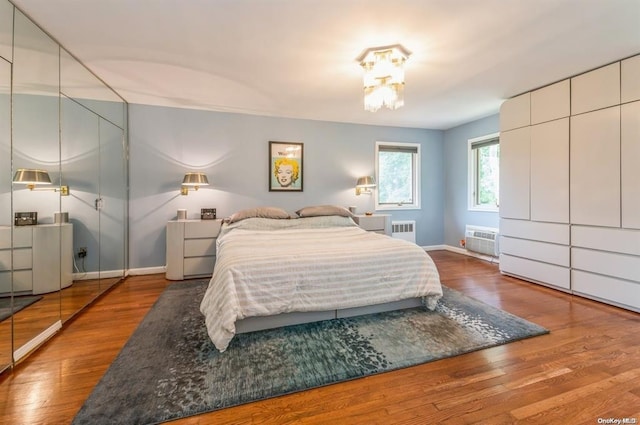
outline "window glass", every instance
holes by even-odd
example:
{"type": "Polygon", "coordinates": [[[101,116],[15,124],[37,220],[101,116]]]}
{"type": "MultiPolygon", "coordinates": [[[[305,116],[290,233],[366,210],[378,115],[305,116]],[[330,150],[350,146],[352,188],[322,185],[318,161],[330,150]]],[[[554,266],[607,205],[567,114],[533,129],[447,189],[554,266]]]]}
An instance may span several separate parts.
{"type": "Polygon", "coordinates": [[[377,142],[376,147],[376,166],[377,174],[376,209],[419,208],[418,190],[419,174],[419,144],[377,142]]]}
{"type": "Polygon", "coordinates": [[[478,210],[497,211],[499,206],[499,166],[500,150],[499,139],[497,135],[491,135],[475,139],[469,140],[469,209],[478,210]]]}

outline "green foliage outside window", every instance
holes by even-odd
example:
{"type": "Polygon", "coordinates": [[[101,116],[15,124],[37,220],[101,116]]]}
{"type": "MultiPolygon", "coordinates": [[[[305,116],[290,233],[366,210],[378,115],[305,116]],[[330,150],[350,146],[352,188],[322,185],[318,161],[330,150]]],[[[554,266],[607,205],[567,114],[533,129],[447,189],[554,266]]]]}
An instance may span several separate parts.
{"type": "Polygon", "coordinates": [[[477,180],[476,204],[479,206],[488,206],[495,207],[499,205],[499,161],[500,153],[499,144],[495,144],[488,146],[484,146],[477,149],[477,180]]]}
{"type": "Polygon", "coordinates": [[[413,154],[406,152],[379,152],[378,175],[379,175],[378,188],[379,204],[392,204],[409,203],[413,202],[412,195],[413,190],[412,186],[413,178],[413,154]]]}

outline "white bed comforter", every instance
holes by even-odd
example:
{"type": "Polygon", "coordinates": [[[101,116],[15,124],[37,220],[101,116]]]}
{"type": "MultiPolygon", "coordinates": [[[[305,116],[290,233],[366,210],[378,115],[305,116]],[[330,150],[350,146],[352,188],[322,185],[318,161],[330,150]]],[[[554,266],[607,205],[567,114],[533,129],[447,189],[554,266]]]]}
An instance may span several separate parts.
{"type": "Polygon", "coordinates": [[[416,297],[425,297],[427,307],[434,308],[442,293],[438,272],[432,260],[423,249],[412,243],[365,231],[356,226],[351,219],[342,217],[313,217],[288,220],[276,220],[253,218],[229,225],[225,225],[217,241],[217,257],[213,275],[200,307],[205,317],[208,334],[219,351],[224,351],[235,334],[235,321],[248,317],[274,315],[281,313],[331,310],[378,304],[416,297]]]}

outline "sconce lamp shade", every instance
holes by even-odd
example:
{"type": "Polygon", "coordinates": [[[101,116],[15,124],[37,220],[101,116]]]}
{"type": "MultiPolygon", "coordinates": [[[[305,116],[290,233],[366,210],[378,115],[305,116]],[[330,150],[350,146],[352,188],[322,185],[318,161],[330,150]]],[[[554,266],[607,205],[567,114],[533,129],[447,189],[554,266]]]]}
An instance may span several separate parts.
{"type": "Polygon", "coordinates": [[[356,195],[359,195],[363,193],[370,194],[372,193],[371,189],[377,186],[376,185],[375,178],[372,176],[364,176],[358,178],[356,184],[356,195]]]}
{"type": "Polygon", "coordinates": [[[14,175],[13,179],[13,183],[26,184],[28,189],[34,191],[52,190],[56,192],[60,192],[62,196],[69,196],[69,190],[68,186],[62,186],[50,188],[36,188],[35,185],[51,185],[52,183],[49,175],[47,171],[34,169],[18,169],[14,175]]]}
{"type": "Polygon", "coordinates": [[[183,180],[182,185],[185,186],[204,186],[209,185],[208,179],[205,173],[186,173],[183,180]]]}
{"type": "Polygon", "coordinates": [[[205,186],[209,185],[208,179],[205,173],[201,173],[191,172],[185,174],[182,184],[181,193],[183,195],[187,195],[190,187],[197,191],[200,186],[205,186]]]}
{"type": "Polygon", "coordinates": [[[18,169],[14,175],[13,180],[14,183],[20,183],[29,185],[44,184],[51,184],[51,180],[47,171],[42,170],[30,169],[18,169]]]}
{"type": "Polygon", "coordinates": [[[366,176],[362,177],[359,177],[357,180],[356,186],[363,188],[367,187],[371,188],[376,186],[375,178],[371,176],[366,176]]]}

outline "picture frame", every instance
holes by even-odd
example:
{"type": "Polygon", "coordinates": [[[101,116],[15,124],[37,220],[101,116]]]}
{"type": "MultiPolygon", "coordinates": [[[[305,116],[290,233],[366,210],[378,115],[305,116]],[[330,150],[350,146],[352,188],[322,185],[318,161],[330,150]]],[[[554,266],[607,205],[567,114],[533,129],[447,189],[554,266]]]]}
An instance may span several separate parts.
{"type": "Polygon", "coordinates": [[[212,220],[216,219],[216,208],[201,208],[201,220],[212,220]]]}
{"type": "Polygon", "coordinates": [[[303,143],[297,142],[287,142],[269,141],[269,191],[292,192],[303,192],[303,143]]]}

